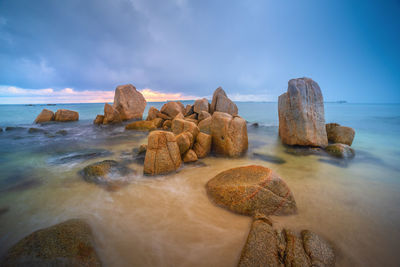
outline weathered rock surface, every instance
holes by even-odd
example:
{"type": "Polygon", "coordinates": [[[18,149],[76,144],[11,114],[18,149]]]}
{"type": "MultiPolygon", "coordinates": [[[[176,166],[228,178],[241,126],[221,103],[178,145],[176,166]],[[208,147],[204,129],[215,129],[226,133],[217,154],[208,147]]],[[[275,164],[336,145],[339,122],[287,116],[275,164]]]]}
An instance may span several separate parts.
{"type": "Polygon", "coordinates": [[[55,112],[54,120],[57,121],[62,122],[75,121],[79,120],[79,114],[78,112],[64,109],[60,109],[55,112]]]}
{"type": "Polygon", "coordinates": [[[275,173],[271,169],[260,166],[252,165],[249,166],[234,168],[220,173],[209,181],[206,186],[208,194],[214,203],[237,213],[247,215],[252,215],[258,212],[267,215],[282,215],[293,214],[297,212],[297,208],[295,200],[292,193],[284,181],[275,173]]]}
{"type": "Polygon", "coordinates": [[[355,152],[350,146],[343,144],[339,143],[335,143],[335,144],[328,145],[325,149],[326,152],[335,157],[341,158],[348,159],[354,158],[355,154],[355,152]]]}
{"type": "Polygon", "coordinates": [[[172,120],[165,120],[163,124],[162,128],[166,130],[170,129],[172,124],[172,120]]]}
{"type": "Polygon", "coordinates": [[[53,111],[47,109],[43,109],[39,115],[36,118],[34,122],[37,123],[41,123],[48,122],[54,120],[54,116],[55,116],[53,111]]]}
{"type": "Polygon", "coordinates": [[[204,111],[201,111],[198,116],[198,120],[201,121],[209,117],[211,117],[211,116],[208,112],[204,111]]]}
{"type": "Polygon", "coordinates": [[[179,148],[175,137],[173,133],[165,131],[157,131],[159,130],[150,132],[148,139],[148,145],[144,165],[144,173],[148,175],[152,175],[165,174],[176,170],[180,167],[181,163],[181,157],[179,148]]]}
{"type": "Polygon", "coordinates": [[[184,114],[185,110],[185,109],[182,103],[178,101],[176,102],[168,102],[162,106],[161,111],[163,113],[167,115],[171,118],[174,118],[179,112],[183,114],[184,114]]]}
{"type": "Polygon", "coordinates": [[[142,94],[138,91],[136,89],[131,83],[126,85],[121,85],[117,87],[115,91],[113,107],[119,112],[122,120],[138,119],[142,119],[143,113],[145,109],[147,103],[145,99],[142,94]]]}
{"type": "Polygon", "coordinates": [[[211,134],[211,127],[210,129],[211,125],[212,117],[207,117],[209,118],[206,118],[199,122],[198,127],[200,131],[207,134],[211,134]]]}
{"type": "Polygon", "coordinates": [[[325,125],[323,97],[319,86],[316,82],[308,78],[299,78],[297,79],[293,79],[288,82],[288,88],[287,92],[279,96],[278,104],[279,120],[279,134],[283,143],[290,145],[314,146],[325,147],[328,143],[325,125]]]}
{"type": "Polygon", "coordinates": [[[180,152],[181,156],[182,155],[186,152],[192,147],[193,143],[193,136],[190,132],[186,131],[188,132],[183,132],[177,135],[176,134],[176,139],[180,152]]]}
{"type": "Polygon", "coordinates": [[[210,129],[212,137],[212,150],[218,155],[233,157],[238,157],[242,155],[247,151],[248,147],[247,125],[245,120],[238,116],[233,117],[229,114],[220,112],[214,112],[211,121],[210,129]]]}
{"type": "Polygon", "coordinates": [[[183,132],[189,131],[192,135],[194,139],[196,138],[198,133],[199,133],[199,129],[195,123],[182,119],[175,119],[172,121],[171,128],[172,132],[176,135],[177,135],[183,132]]]}
{"type": "Polygon", "coordinates": [[[302,230],[301,234],[303,242],[304,250],[311,260],[312,266],[335,266],[335,255],[332,246],[320,236],[308,230],[302,230]]]}
{"type": "Polygon", "coordinates": [[[328,140],[329,142],[345,144],[346,145],[351,146],[355,135],[355,130],[349,127],[341,126],[339,124],[333,123],[328,123],[330,124],[326,124],[326,129],[328,140]]]}
{"type": "Polygon", "coordinates": [[[78,219],[72,219],[62,223],[43,229],[34,232],[21,240],[8,250],[0,265],[5,267],[8,266],[102,266],[101,262],[95,250],[93,237],[91,229],[89,225],[83,221],[78,219]]]}
{"type": "Polygon", "coordinates": [[[187,106],[186,104],[184,116],[189,116],[193,114],[194,110],[193,106],[188,104],[187,106]]]}
{"type": "Polygon", "coordinates": [[[227,96],[224,90],[220,87],[218,87],[214,92],[212,100],[210,107],[210,113],[212,114],[216,111],[224,112],[233,115],[233,116],[238,115],[238,109],[235,103],[232,102],[227,96]]]}
{"type": "Polygon", "coordinates": [[[92,122],[97,125],[103,124],[103,123],[105,116],[103,115],[97,115],[94,121],[92,122]]]}
{"type": "Polygon", "coordinates": [[[210,153],[211,149],[212,139],[211,135],[209,135],[201,132],[197,135],[196,140],[193,146],[193,149],[196,154],[198,158],[203,158],[207,156],[210,153]]]}
{"type": "Polygon", "coordinates": [[[126,175],[132,172],[130,169],[113,160],[106,160],[91,164],[85,167],[80,173],[85,181],[97,184],[106,186],[112,188],[120,186],[125,184],[128,182],[125,178],[126,175]]]}
{"type": "Polygon", "coordinates": [[[135,121],[131,123],[126,125],[125,128],[125,129],[129,130],[133,130],[148,131],[154,130],[157,128],[153,121],[147,121],[141,120],[143,121],[135,121]]]}
{"type": "Polygon", "coordinates": [[[119,111],[112,106],[107,103],[106,103],[104,107],[104,115],[103,124],[110,124],[121,123],[122,121],[119,111]]]}
{"type": "Polygon", "coordinates": [[[197,161],[198,159],[198,158],[194,150],[190,149],[185,153],[185,154],[183,158],[184,163],[188,163],[197,161]]]}
{"type": "Polygon", "coordinates": [[[208,114],[209,110],[209,103],[207,99],[205,98],[200,99],[196,100],[193,106],[194,113],[195,112],[199,114],[203,111],[207,112],[208,114]]]}
{"type": "Polygon", "coordinates": [[[156,128],[161,128],[163,124],[164,120],[160,118],[156,118],[152,120],[152,121],[156,128]]]}
{"type": "Polygon", "coordinates": [[[150,107],[149,112],[148,110],[148,115],[146,119],[148,121],[154,120],[160,112],[157,108],[153,107],[150,107]]]}
{"type": "Polygon", "coordinates": [[[184,115],[180,112],[173,118],[176,119],[184,119],[184,115]]]}

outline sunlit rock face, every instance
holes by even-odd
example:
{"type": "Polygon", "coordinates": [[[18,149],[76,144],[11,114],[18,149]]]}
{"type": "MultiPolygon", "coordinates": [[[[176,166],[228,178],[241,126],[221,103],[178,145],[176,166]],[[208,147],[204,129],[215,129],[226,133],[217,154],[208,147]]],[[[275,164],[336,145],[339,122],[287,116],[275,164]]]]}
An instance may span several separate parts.
{"type": "Polygon", "coordinates": [[[122,120],[141,119],[147,103],[145,99],[142,94],[138,91],[136,89],[131,83],[126,85],[122,85],[117,87],[115,91],[114,101],[113,106],[120,114],[122,120]]]}
{"type": "Polygon", "coordinates": [[[316,82],[309,78],[299,78],[297,79],[293,79],[288,82],[288,88],[287,92],[279,96],[278,106],[279,118],[279,134],[283,143],[290,145],[315,146],[325,147],[328,143],[327,135],[325,127],[324,108],[323,97],[319,86],[316,82]]]}

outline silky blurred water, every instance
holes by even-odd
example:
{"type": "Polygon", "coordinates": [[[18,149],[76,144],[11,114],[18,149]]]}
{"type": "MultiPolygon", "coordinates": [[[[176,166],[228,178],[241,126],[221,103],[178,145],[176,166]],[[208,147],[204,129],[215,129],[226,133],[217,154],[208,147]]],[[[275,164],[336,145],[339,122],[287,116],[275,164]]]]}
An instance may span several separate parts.
{"type": "MultiPolygon", "coordinates": [[[[390,104],[351,104],[325,103],[325,122],[335,122],[355,128],[356,136],[352,146],[356,152],[356,158],[350,161],[338,161],[323,155],[302,156],[290,154],[279,141],[277,103],[258,103],[238,102],[239,114],[249,122],[248,126],[250,147],[246,156],[239,159],[230,159],[211,157],[201,160],[201,164],[187,164],[177,173],[159,177],[147,177],[142,175],[143,166],[134,160],[132,150],[148,140],[144,132],[125,131],[123,126],[96,126],[91,123],[96,115],[103,113],[103,104],[75,104],[48,106],[0,105],[0,127],[4,129],[10,126],[18,127],[0,133],[0,257],[15,242],[35,230],[72,218],[84,218],[93,227],[96,241],[96,247],[105,266],[236,266],[248,233],[251,219],[245,216],[240,216],[215,206],[208,200],[204,185],[215,175],[228,168],[253,164],[259,164],[273,169],[285,180],[295,196],[299,210],[297,215],[272,218],[276,227],[289,227],[297,230],[309,229],[318,233],[333,243],[338,254],[337,266],[399,266],[400,256],[397,252],[400,245],[400,143],[400,105],[390,104]],[[125,177],[129,184],[116,191],[108,191],[98,185],[86,183],[80,176],[78,172],[87,165],[105,159],[114,159],[125,164],[137,172],[125,177]],[[55,111],[61,108],[76,110],[80,113],[80,120],[76,122],[33,125],[33,121],[43,108],[55,111]],[[27,132],[30,127],[39,128],[41,132],[27,132]],[[255,122],[261,125],[257,128],[250,125],[255,122]],[[65,129],[64,135],[58,132],[65,129]]],[[[161,107],[163,103],[148,103],[145,115],[150,106],[161,107]]]]}

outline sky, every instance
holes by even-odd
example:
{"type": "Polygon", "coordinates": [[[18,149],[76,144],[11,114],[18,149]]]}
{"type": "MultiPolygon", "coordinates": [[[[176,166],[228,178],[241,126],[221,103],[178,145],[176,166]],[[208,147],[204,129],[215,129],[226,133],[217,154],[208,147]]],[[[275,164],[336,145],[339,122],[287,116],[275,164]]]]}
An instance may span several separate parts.
{"type": "Polygon", "coordinates": [[[343,100],[359,103],[400,103],[400,0],[275,0],[234,0],[230,1],[214,0],[57,0],[0,0],[0,104],[25,103],[112,102],[115,86],[130,83],[143,93],[148,101],[157,101],[205,97],[210,98],[217,87],[222,86],[230,98],[237,101],[277,101],[278,96],[286,91],[288,80],[301,77],[310,77],[320,85],[325,101],[343,100]]]}

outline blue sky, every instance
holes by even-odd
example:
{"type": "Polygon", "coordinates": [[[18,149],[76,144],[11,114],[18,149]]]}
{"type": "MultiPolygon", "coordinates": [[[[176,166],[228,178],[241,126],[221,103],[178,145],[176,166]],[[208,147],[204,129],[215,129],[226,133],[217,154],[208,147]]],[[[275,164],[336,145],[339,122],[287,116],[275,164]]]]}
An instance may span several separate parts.
{"type": "Polygon", "coordinates": [[[205,1],[183,0],[162,1],[142,0],[73,0],[65,1],[43,0],[0,0],[0,103],[104,102],[112,99],[113,91],[118,84],[132,83],[139,89],[170,99],[177,98],[210,97],[215,89],[221,85],[234,100],[276,101],[278,96],[286,91],[288,79],[306,76],[312,78],[319,83],[326,101],[346,100],[350,102],[400,102],[400,0],[372,1],[337,0],[333,1],[310,0],[298,1],[291,0],[267,1],[248,0],[234,1],[205,1]]]}

